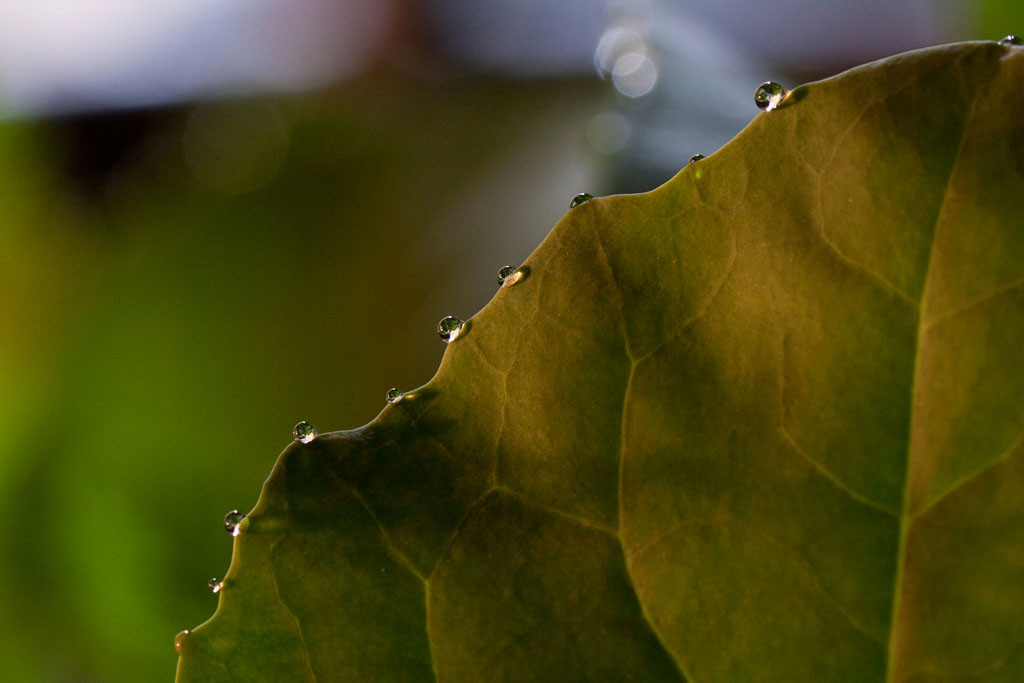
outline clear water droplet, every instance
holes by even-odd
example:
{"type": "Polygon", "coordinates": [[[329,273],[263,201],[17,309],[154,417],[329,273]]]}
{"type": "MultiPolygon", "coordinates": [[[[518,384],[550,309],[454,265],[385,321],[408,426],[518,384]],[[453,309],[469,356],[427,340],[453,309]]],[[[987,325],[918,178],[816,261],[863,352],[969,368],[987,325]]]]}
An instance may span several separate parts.
{"type": "Polygon", "coordinates": [[[219,593],[223,587],[223,582],[216,578],[212,578],[208,583],[209,590],[215,594],[219,593]]]}
{"type": "Polygon", "coordinates": [[[1009,34],[1000,40],[998,44],[1005,46],[1020,46],[1024,45],[1024,39],[1021,38],[1014,34],[1009,34]]]}
{"type": "Polygon", "coordinates": [[[523,276],[523,272],[511,266],[507,265],[498,270],[497,277],[499,284],[503,287],[511,287],[521,280],[523,276]]]}
{"type": "Polygon", "coordinates": [[[585,192],[584,193],[580,193],[573,197],[570,203],[570,208],[574,208],[584,203],[593,199],[593,195],[585,192]]]}
{"type": "Polygon", "coordinates": [[[185,652],[190,634],[190,630],[186,629],[176,635],[174,639],[174,648],[178,655],[183,655],[185,652]]]}
{"type": "Polygon", "coordinates": [[[767,112],[773,111],[788,93],[788,90],[778,83],[774,82],[764,82],[756,89],[754,98],[757,106],[761,109],[767,112]]]}
{"type": "Polygon", "coordinates": [[[689,158],[688,164],[692,164],[704,159],[705,157],[704,155],[700,154],[696,154],[689,158]]]}
{"type": "Polygon", "coordinates": [[[317,431],[313,425],[305,421],[300,421],[293,429],[293,434],[295,438],[303,443],[308,443],[315,439],[317,435],[317,431]]]}
{"type": "Polygon", "coordinates": [[[447,316],[438,322],[438,332],[441,339],[447,343],[450,343],[459,337],[464,327],[464,322],[458,318],[451,316],[447,316]]]}
{"type": "Polygon", "coordinates": [[[396,403],[401,400],[404,394],[399,390],[395,386],[386,391],[386,401],[390,404],[396,403]]]}
{"type": "Polygon", "coordinates": [[[244,513],[240,513],[237,509],[234,509],[225,515],[224,520],[224,527],[233,537],[237,536],[241,533],[240,524],[248,516],[244,513]]]}

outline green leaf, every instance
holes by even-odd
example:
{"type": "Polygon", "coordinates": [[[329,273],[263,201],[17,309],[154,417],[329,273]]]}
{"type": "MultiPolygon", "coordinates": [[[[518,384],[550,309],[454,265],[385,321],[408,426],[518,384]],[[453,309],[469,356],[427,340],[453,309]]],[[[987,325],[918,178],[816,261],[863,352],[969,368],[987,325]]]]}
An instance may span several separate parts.
{"type": "Polygon", "coordinates": [[[1016,681],[1024,677],[1024,57],[1024,49],[966,42],[898,55],[792,91],[776,111],[760,114],[734,141],[649,194],[594,199],[571,210],[527,262],[528,276],[499,292],[448,348],[436,377],[360,429],[327,434],[286,448],[235,543],[234,557],[214,618],[180,640],[179,681],[653,680],[658,681],[1016,681]]]}

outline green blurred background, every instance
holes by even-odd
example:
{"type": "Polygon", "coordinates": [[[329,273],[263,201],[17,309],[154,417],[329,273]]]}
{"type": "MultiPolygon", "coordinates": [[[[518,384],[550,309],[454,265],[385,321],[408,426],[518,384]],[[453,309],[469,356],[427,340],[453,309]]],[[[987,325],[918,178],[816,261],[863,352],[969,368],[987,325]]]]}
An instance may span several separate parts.
{"type": "Polygon", "coordinates": [[[186,2],[188,21],[153,21],[148,33],[125,20],[126,0],[78,6],[68,0],[50,0],[38,12],[0,4],[0,520],[0,681],[157,681],[174,676],[173,635],[210,617],[217,603],[205,583],[227,570],[232,546],[220,520],[230,508],[249,510],[295,422],[305,418],[324,431],[358,427],[383,408],[386,388],[410,389],[429,380],[444,350],[435,323],[447,313],[468,318],[494,295],[498,266],[521,263],[563,213],[572,194],[649,190],[670,177],[694,152],[712,153],[757,113],[751,100],[757,82],[771,78],[793,85],[901,50],[954,40],[997,38],[1024,27],[1024,9],[1014,2],[867,2],[841,9],[805,1],[720,2],[469,2],[360,2],[232,3],[186,2]],[[228,57],[214,49],[244,35],[228,57]],[[82,59],[103,49],[92,71],[82,59]],[[119,49],[110,36],[131,38],[119,49]]]}

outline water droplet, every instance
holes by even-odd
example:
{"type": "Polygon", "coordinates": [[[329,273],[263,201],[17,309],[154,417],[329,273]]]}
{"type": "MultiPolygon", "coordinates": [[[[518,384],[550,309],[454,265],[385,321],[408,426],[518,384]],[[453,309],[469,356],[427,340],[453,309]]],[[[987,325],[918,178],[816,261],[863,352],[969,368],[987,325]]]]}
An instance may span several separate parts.
{"type": "Polygon", "coordinates": [[[178,655],[183,655],[185,652],[190,633],[190,630],[186,629],[176,635],[174,639],[174,648],[178,655]]]}
{"type": "Polygon", "coordinates": [[[463,321],[453,316],[447,316],[438,322],[438,332],[441,339],[448,343],[454,341],[462,332],[464,325],[463,321]]]}
{"type": "Polygon", "coordinates": [[[224,527],[233,537],[238,536],[241,532],[240,526],[242,521],[246,518],[247,514],[241,513],[236,509],[234,509],[225,515],[224,520],[224,527]]]}
{"type": "Polygon", "coordinates": [[[576,195],[572,199],[570,203],[570,208],[574,208],[577,206],[593,199],[593,195],[585,192],[576,195]]]}
{"type": "Polygon", "coordinates": [[[512,267],[512,266],[507,265],[498,270],[497,277],[499,284],[503,287],[511,287],[520,281],[523,276],[523,271],[512,267]]]}
{"type": "Polygon", "coordinates": [[[308,443],[315,439],[317,435],[317,432],[314,426],[305,421],[300,421],[293,429],[293,433],[294,437],[303,443],[308,443]]]}
{"type": "Polygon", "coordinates": [[[696,154],[689,158],[688,164],[692,164],[701,160],[705,159],[705,156],[701,154],[696,154]]]}
{"type": "Polygon", "coordinates": [[[1024,45],[1024,40],[1016,35],[1010,34],[1000,40],[998,44],[1005,46],[1020,46],[1024,45]]]}
{"type": "Polygon", "coordinates": [[[394,387],[393,387],[386,391],[386,401],[390,404],[396,403],[401,400],[404,394],[401,391],[394,387]]]}
{"type": "Polygon", "coordinates": [[[223,582],[216,578],[212,578],[208,583],[209,590],[215,594],[219,593],[223,587],[223,582]]]}
{"type": "Polygon", "coordinates": [[[761,109],[767,112],[774,110],[782,100],[789,93],[781,84],[774,82],[766,82],[759,85],[755,92],[755,103],[761,109]]]}

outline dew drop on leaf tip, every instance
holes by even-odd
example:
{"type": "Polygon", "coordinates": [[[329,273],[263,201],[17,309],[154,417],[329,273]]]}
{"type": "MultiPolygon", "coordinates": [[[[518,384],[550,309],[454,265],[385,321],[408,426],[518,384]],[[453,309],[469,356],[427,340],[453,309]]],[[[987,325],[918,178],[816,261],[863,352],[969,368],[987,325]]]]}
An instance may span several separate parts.
{"type": "Polygon", "coordinates": [[[459,337],[464,327],[464,322],[458,318],[451,316],[446,316],[438,322],[438,333],[441,339],[447,343],[450,343],[459,337]]]}
{"type": "Polygon", "coordinates": [[[570,208],[574,208],[584,203],[593,199],[593,195],[589,193],[584,192],[578,194],[574,196],[570,202],[570,208]]]}
{"type": "Polygon", "coordinates": [[[247,515],[238,511],[237,509],[234,509],[225,515],[224,520],[224,526],[227,532],[233,536],[238,536],[241,531],[240,525],[247,515]]]}
{"type": "Polygon", "coordinates": [[[499,269],[497,275],[498,284],[504,287],[510,287],[516,284],[522,278],[523,274],[521,270],[518,270],[509,265],[506,265],[499,269]]]}
{"type": "Polygon", "coordinates": [[[396,403],[402,399],[403,393],[395,387],[391,387],[393,388],[388,389],[385,396],[387,403],[392,404],[396,403]]]}
{"type": "Polygon", "coordinates": [[[303,443],[309,443],[317,437],[317,431],[313,425],[305,421],[300,421],[293,429],[293,434],[295,438],[303,443]]]}
{"type": "Polygon", "coordinates": [[[697,153],[689,158],[688,164],[692,164],[704,159],[706,157],[702,154],[697,153]]]}
{"type": "Polygon", "coordinates": [[[176,635],[173,642],[175,651],[180,655],[184,654],[190,633],[189,629],[186,629],[176,635]]]}
{"type": "Polygon", "coordinates": [[[758,86],[754,95],[755,102],[758,107],[766,112],[774,110],[785,97],[789,91],[780,84],[776,82],[765,82],[758,86]]]}
{"type": "Polygon", "coordinates": [[[997,42],[1001,45],[1006,46],[1020,46],[1024,45],[1024,39],[1021,38],[1014,34],[1009,34],[997,42]]]}
{"type": "Polygon", "coordinates": [[[212,578],[208,583],[209,590],[215,594],[219,593],[223,587],[223,582],[216,578],[212,578]]]}

